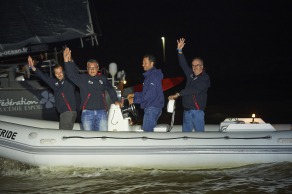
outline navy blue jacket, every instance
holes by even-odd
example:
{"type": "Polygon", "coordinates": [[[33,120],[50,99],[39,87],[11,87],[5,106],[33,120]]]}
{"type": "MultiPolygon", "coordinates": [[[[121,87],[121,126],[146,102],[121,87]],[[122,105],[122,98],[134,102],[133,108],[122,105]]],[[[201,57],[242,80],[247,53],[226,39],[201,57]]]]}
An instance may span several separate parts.
{"type": "Polygon", "coordinates": [[[66,73],[69,79],[80,88],[81,104],[81,110],[87,109],[90,110],[107,110],[107,106],[106,102],[105,91],[107,91],[113,103],[114,102],[118,101],[118,99],[117,94],[115,90],[109,82],[106,76],[102,74],[94,76],[91,76],[87,74],[79,74],[76,64],[73,62],[67,62],[65,63],[64,64],[66,73]]]}
{"type": "Polygon", "coordinates": [[[140,104],[141,109],[147,108],[151,106],[153,106],[157,108],[163,108],[164,106],[164,97],[163,93],[162,84],[163,74],[160,69],[157,69],[154,67],[142,74],[145,77],[143,85],[143,89],[142,92],[138,92],[134,93],[134,103],[140,104]]]}
{"type": "Polygon", "coordinates": [[[196,76],[193,72],[192,68],[189,66],[186,60],[184,55],[179,53],[178,55],[179,63],[179,64],[183,70],[187,80],[185,88],[178,93],[182,96],[182,100],[183,106],[186,110],[190,109],[203,110],[206,108],[207,98],[207,91],[210,86],[210,79],[208,74],[204,71],[200,74],[196,76]]]}
{"type": "Polygon", "coordinates": [[[62,113],[68,111],[76,111],[76,103],[75,90],[75,86],[69,79],[65,79],[60,81],[59,80],[55,78],[51,78],[48,76],[44,74],[37,68],[36,69],[35,74],[52,88],[54,92],[55,100],[55,104],[57,109],[59,113],[62,113]]]}

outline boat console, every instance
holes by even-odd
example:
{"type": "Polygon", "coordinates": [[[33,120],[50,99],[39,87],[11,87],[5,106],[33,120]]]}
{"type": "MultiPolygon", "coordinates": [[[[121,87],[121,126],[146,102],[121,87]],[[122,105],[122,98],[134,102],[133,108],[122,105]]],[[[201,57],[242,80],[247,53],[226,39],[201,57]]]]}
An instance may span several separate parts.
{"type": "MultiPolygon", "coordinates": [[[[112,104],[111,104],[108,115],[108,131],[128,131],[143,132],[143,131],[140,125],[132,125],[132,117],[136,119],[138,118],[138,114],[134,104],[132,104],[128,106],[123,106],[121,109],[118,105],[112,104]]],[[[165,124],[158,124],[154,129],[155,132],[167,132],[169,129],[169,125],[165,124]]]]}
{"type": "Polygon", "coordinates": [[[122,109],[117,105],[113,104],[111,104],[108,115],[108,131],[131,131],[134,129],[131,129],[130,125],[131,121],[130,112],[135,110],[127,107],[122,107],[124,108],[122,113],[122,109]]]}

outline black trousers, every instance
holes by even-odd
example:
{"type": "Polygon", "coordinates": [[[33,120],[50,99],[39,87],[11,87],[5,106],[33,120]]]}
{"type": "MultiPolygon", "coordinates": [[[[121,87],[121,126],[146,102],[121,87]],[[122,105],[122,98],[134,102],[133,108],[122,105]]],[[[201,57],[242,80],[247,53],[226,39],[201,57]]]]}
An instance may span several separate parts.
{"type": "Polygon", "coordinates": [[[60,114],[60,116],[59,129],[72,130],[74,126],[75,121],[77,116],[77,112],[75,111],[67,111],[60,114]]]}

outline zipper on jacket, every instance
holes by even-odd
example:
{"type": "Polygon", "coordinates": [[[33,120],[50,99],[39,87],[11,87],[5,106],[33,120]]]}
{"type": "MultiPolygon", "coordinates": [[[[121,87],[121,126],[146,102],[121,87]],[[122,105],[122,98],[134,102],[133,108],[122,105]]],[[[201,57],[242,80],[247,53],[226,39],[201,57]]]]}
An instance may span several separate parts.
{"type": "Polygon", "coordinates": [[[199,109],[200,111],[200,108],[197,102],[195,95],[193,95],[193,97],[194,103],[198,111],[199,109]]]}
{"type": "Polygon", "coordinates": [[[84,110],[86,106],[91,95],[91,93],[88,93],[88,94],[85,100],[83,105],[82,110],[84,110]]]}
{"type": "Polygon", "coordinates": [[[105,98],[105,93],[102,93],[103,100],[106,111],[107,111],[107,106],[105,98]]]}
{"type": "Polygon", "coordinates": [[[61,94],[69,111],[73,111],[72,110],[69,103],[66,98],[63,92],[61,94]]]}

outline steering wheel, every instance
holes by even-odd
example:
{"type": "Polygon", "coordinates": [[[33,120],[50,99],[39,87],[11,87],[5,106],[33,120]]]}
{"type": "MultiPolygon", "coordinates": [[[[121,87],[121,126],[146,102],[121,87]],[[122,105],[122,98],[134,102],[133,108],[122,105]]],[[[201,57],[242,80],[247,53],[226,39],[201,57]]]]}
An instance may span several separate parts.
{"type": "Polygon", "coordinates": [[[136,120],[138,120],[139,116],[139,114],[137,110],[136,109],[135,105],[133,104],[134,103],[130,104],[127,102],[125,102],[123,108],[122,106],[122,110],[121,108],[123,114],[125,113],[129,114],[136,120]]]}
{"type": "Polygon", "coordinates": [[[136,108],[134,104],[130,104],[129,107],[129,111],[132,115],[135,120],[138,120],[139,116],[138,111],[137,112],[136,108]]]}

